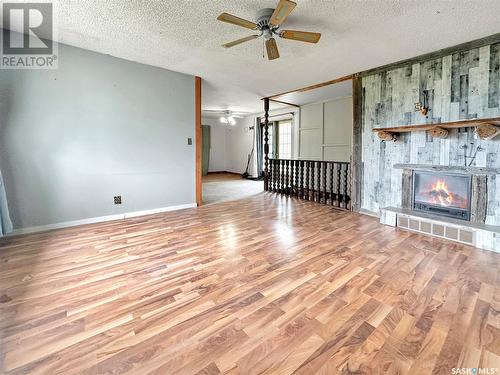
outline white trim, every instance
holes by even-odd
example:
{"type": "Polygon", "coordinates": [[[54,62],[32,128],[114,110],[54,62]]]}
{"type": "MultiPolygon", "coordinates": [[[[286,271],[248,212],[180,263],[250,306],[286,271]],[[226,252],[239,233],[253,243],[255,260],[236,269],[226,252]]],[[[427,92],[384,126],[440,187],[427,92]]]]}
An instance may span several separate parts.
{"type": "Polygon", "coordinates": [[[120,214],[97,217],[83,219],[79,220],[69,221],[45,225],[17,229],[6,235],[9,236],[32,233],[45,231],[76,226],[103,222],[123,219],[155,214],[165,212],[178,210],[197,207],[197,203],[188,203],[190,204],[177,205],[154,209],[138,211],[120,214]]]}

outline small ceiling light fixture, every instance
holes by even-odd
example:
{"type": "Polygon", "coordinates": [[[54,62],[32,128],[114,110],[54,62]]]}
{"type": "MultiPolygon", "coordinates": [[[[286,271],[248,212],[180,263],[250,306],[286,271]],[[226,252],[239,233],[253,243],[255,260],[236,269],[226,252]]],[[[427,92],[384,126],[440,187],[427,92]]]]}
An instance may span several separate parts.
{"type": "Polygon", "coordinates": [[[237,123],[236,122],[235,118],[231,115],[230,111],[226,111],[224,115],[220,117],[220,122],[226,124],[233,126],[237,123]]]}

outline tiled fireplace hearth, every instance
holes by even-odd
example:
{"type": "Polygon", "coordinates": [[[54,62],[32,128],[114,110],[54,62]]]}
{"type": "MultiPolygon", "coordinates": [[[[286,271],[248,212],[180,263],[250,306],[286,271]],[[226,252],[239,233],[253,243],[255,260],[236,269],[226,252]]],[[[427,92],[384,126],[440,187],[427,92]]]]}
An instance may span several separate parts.
{"type": "Polygon", "coordinates": [[[402,170],[401,208],[387,207],[381,210],[381,223],[407,230],[419,232],[475,246],[479,248],[500,252],[500,227],[485,224],[488,201],[487,195],[488,189],[488,181],[495,175],[500,173],[499,169],[474,167],[420,165],[414,164],[397,164],[393,167],[402,170]]]}

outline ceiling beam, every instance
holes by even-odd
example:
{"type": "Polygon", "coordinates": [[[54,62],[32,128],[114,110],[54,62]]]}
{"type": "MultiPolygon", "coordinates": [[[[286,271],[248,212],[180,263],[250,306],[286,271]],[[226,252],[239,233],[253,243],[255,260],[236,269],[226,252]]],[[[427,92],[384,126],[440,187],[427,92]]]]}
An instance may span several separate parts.
{"type": "Polygon", "coordinates": [[[301,93],[316,89],[337,83],[338,83],[353,79],[353,75],[348,75],[346,76],[341,77],[331,80],[327,81],[313,85],[281,93],[272,95],[266,98],[271,100],[288,94],[295,93],[301,93]]]}
{"type": "MultiPolygon", "coordinates": [[[[295,107],[300,108],[300,105],[295,104],[287,102],[274,99],[269,98],[268,97],[269,101],[278,103],[290,106],[294,106],[295,107]]],[[[264,100],[263,98],[262,100],[264,100]]]]}

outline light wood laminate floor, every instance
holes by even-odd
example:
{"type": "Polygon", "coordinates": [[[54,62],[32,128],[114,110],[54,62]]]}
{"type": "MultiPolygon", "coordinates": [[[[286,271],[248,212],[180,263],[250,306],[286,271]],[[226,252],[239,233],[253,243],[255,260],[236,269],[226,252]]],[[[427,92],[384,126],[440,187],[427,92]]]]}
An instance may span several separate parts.
{"type": "Polygon", "coordinates": [[[251,198],[174,212],[9,238],[0,240],[0,372],[10,374],[250,374],[432,374],[451,374],[453,367],[500,367],[500,290],[499,275],[500,255],[380,225],[375,218],[334,210],[330,207],[268,194],[262,194],[251,198]]]}

